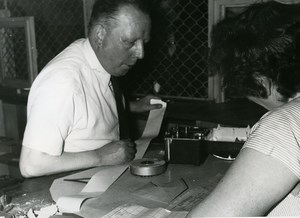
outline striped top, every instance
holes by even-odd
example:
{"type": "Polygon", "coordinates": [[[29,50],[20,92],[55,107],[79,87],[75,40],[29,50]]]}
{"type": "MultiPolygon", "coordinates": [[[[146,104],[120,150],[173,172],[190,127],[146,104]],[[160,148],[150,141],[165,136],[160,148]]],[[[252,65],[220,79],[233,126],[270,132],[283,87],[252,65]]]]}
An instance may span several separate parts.
{"type": "Polygon", "coordinates": [[[286,166],[300,179],[300,97],[299,97],[267,113],[252,127],[250,135],[248,139],[243,148],[251,148],[270,156],[276,158],[280,161],[286,166]]]}

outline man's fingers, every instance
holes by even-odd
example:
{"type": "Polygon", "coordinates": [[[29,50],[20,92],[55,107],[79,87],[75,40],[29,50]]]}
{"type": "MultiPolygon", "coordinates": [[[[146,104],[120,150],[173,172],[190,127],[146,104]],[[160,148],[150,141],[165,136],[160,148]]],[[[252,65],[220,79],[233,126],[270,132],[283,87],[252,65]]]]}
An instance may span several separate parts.
{"type": "Polygon", "coordinates": [[[151,110],[155,109],[159,109],[162,108],[162,104],[151,104],[150,108],[151,110]]]}

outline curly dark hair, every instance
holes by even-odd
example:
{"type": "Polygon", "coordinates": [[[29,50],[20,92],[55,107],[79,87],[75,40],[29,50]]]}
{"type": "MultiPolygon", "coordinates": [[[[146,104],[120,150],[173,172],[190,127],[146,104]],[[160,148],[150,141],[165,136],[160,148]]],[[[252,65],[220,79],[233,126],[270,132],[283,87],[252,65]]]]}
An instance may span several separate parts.
{"type": "Polygon", "coordinates": [[[283,4],[272,1],[270,2],[253,4],[242,13],[233,17],[226,18],[213,27],[211,36],[212,44],[208,58],[210,74],[220,73],[223,77],[223,83],[225,88],[230,90],[231,94],[234,93],[235,97],[245,97],[249,96],[267,98],[267,92],[263,86],[257,80],[258,76],[263,76],[269,78],[278,87],[277,91],[286,99],[295,96],[296,93],[300,91],[300,61],[299,57],[300,47],[300,4],[290,5],[283,4]]]}

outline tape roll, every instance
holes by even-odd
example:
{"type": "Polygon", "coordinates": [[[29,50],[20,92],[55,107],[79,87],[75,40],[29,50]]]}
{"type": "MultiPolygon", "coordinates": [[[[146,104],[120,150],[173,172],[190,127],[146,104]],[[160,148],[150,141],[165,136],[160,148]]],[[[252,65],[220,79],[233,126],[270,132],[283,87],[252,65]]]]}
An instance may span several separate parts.
{"type": "Polygon", "coordinates": [[[166,162],[163,160],[154,159],[148,158],[141,158],[143,159],[138,159],[131,162],[130,165],[130,171],[133,175],[142,176],[151,176],[158,175],[162,173],[166,170],[166,162]]]}

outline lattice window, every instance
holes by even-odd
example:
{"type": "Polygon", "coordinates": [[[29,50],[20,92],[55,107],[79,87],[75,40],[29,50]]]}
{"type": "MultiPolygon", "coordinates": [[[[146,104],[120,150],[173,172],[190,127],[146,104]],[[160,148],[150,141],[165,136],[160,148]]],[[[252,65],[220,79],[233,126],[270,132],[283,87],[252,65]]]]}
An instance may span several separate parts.
{"type": "MultiPolygon", "coordinates": [[[[124,79],[130,91],[135,95],[145,95],[152,91],[152,85],[155,80],[161,84],[161,90],[160,95],[172,98],[195,99],[207,99],[211,98],[209,91],[210,87],[206,65],[206,57],[208,45],[208,0],[152,0],[163,4],[167,3],[165,10],[157,12],[154,16],[153,23],[152,39],[150,43],[146,48],[146,55],[144,60],[140,61],[124,79]]],[[[37,62],[39,71],[56,55],[73,41],[79,38],[85,37],[86,31],[86,14],[90,13],[90,8],[85,7],[86,2],[92,3],[94,0],[0,0],[0,2],[6,1],[9,10],[12,17],[29,16],[33,16],[35,20],[36,44],[38,52],[38,57],[37,62]]]]}
{"type": "Polygon", "coordinates": [[[18,74],[19,76],[20,78],[27,79],[25,74],[27,70],[26,63],[23,58],[15,58],[18,57],[26,57],[26,46],[24,38],[25,34],[25,29],[21,27],[13,28],[7,28],[1,27],[0,31],[1,47],[1,56],[3,61],[2,66],[4,77],[10,79],[18,78],[18,74]],[[17,73],[17,71],[22,71],[19,73],[17,73]]]}
{"type": "Polygon", "coordinates": [[[37,74],[36,63],[36,54],[34,32],[34,24],[33,17],[20,17],[18,18],[0,18],[0,70],[1,76],[0,80],[2,85],[18,87],[30,87],[32,81],[37,74]]]}
{"type": "Polygon", "coordinates": [[[84,0],[9,0],[7,3],[8,10],[10,11],[11,17],[33,16],[35,20],[36,43],[38,52],[38,69],[39,71],[56,55],[71,43],[77,39],[85,37],[85,28],[84,5],[84,0]]]}
{"type": "Polygon", "coordinates": [[[152,38],[149,45],[146,49],[145,58],[138,63],[129,74],[126,79],[133,93],[137,95],[144,95],[151,92],[153,82],[156,81],[161,85],[161,90],[160,95],[172,98],[195,99],[208,99],[208,79],[206,58],[208,45],[208,1],[204,0],[175,0],[173,1],[167,1],[171,5],[161,12],[157,12],[153,20],[153,25],[152,38]],[[173,43],[175,45],[174,54],[170,55],[170,50],[173,43]]]}

